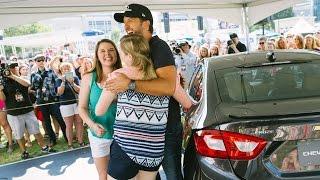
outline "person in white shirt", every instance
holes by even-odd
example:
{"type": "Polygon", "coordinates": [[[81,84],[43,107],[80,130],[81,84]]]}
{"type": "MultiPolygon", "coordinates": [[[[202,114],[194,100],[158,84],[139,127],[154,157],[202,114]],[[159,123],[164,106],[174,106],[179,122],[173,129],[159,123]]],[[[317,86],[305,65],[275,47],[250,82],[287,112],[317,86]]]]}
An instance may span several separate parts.
{"type": "Polygon", "coordinates": [[[181,49],[180,53],[176,55],[175,56],[175,63],[177,66],[178,72],[180,72],[185,82],[185,87],[183,88],[187,89],[188,86],[194,71],[196,66],[197,59],[196,55],[191,52],[190,50],[191,46],[187,43],[189,42],[182,42],[184,43],[180,43],[179,46],[181,49]]]}

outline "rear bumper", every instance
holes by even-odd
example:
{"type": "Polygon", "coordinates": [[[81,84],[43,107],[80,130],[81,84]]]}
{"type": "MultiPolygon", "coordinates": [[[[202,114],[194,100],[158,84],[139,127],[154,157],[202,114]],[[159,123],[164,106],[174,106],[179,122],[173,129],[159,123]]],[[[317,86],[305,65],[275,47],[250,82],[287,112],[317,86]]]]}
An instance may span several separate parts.
{"type": "MultiPolygon", "coordinates": [[[[279,170],[272,168],[273,166],[267,163],[266,164],[262,163],[261,159],[259,158],[252,161],[247,167],[247,172],[244,172],[247,176],[242,179],[255,180],[320,180],[320,172],[313,172],[312,174],[308,173],[306,174],[302,173],[290,174],[272,173],[279,170]]],[[[241,180],[234,172],[229,160],[220,159],[204,157],[197,154],[198,163],[199,161],[201,179],[206,180],[213,180],[217,179],[232,180],[241,180]]]]}

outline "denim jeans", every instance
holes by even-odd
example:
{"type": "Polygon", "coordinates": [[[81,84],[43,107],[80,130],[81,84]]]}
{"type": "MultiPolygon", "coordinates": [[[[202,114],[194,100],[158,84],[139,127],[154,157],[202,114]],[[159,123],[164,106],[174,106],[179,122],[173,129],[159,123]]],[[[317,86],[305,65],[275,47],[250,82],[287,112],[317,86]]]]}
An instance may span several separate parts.
{"type": "Polygon", "coordinates": [[[165,137],[165,151],[164,158],[162,162],[162,164],[167,180],[182,180],[183,178],[181,170],[181,160],[182,140],[182,125],[180,120],[177,121],[168,123],[166,132],[165,137]]]}
{"type": "Polygon", "coordinates": [[[64,138],[67,140],[66,133],[66,126],[64,121],[62,117],[59,109],[59,105],[55,104],[50,104],[48,105],[44,105],[40,106],[40,109],[43,115],[44,120],[45,124],[46,131],[47,131],[51,142],[56,142],[56,137],[54,132],[52,128],[50,115],[56,118],[57,121],[63,133],[64,138]]]}

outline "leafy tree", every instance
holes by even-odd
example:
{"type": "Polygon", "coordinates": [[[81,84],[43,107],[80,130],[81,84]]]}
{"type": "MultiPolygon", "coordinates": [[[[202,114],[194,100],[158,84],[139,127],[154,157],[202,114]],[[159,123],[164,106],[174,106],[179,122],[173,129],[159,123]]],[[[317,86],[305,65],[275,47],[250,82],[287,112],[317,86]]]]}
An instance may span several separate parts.
{"type": "MultiPolygon", "coordinates": [[[[9,37],[20,36],[24,35],[33,34],[44,32],[50,32],[51,30],[52,29],[48,27],[38,23],[32,23],[34,24],[22,25],[14,27],[10,27],[6,29],[4,29],[3,36],[4,34],[4,38],[9,37]]],[[[13,54],[11,46],[4,46],[5,51],[7,55],[7,56],[13,54]]],[[[17,54],[21,54],[22,50],[22,49],[18,47],[16,48],[17,54]]]]}
{"type": "Polygon", "coordinates": [[[294,16],[293,9],[291,6],[290,8],[288,8],[279,12],[274,14],[274,15],[271,16],[271,20],[281,19],[286,18],[292,17],[294,16]]]}
{"type": "Polygon", "coordinates": [[[116,44],[120,42],[120,30],[118,29],[114,29],[111,33],[111,37],[110,37],[112,41],[116,43],[116,44]]]}
{"type": "Polygon", "coordinates": [[[4,37],[23,36],[21,35],[33,34],[43,32],[50,32],[51,30],[52,29],[48,27],[38,23],[32,23],[34,24],[22,25],[14,27],[10,27],[6,29],[4,29],[4,37]]]}

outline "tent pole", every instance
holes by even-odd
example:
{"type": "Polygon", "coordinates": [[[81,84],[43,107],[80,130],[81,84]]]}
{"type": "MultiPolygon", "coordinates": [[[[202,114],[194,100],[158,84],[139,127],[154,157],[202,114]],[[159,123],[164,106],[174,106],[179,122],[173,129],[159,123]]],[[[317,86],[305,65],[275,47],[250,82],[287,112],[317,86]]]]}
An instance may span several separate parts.
{"type": "Polygon", "coordinates": [[[0,54],[1,54],[5,57],[6,57],[4,45],[0,45],[0,54]]]}
{"type": "Polygon", "coordinates": [[[246,37],[246,43],[247,51],[251,50],[250,49],[249,36],[249,23],[248,10],[248,6],[247,4],[243,4],[242,11],[242,30],[244,33],[246,37]]]}

